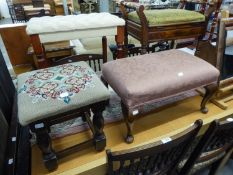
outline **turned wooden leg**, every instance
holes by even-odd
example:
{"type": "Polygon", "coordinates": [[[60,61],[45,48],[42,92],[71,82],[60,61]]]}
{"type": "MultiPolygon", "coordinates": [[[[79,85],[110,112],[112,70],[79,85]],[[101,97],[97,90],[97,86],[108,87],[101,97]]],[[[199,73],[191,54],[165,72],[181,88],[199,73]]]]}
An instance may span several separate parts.
{"type": "Polygon", "coordinates": [[[48,132],[49,132],[48,128],[44,126],[44,123],[39,123],[35,124],[31,127],[30,127],[33,132],[35,132],[36,136],[36,138],[37,144],[41,151],[43,155],[43,160],[46,167],[49,171],[53,171],[53,170],[57,169],[58,166],[57,157],[53,149],[52,148],[52,144],[51,139],[48,132]]]}
{"type": "Polygon", "coordinates": [[[147,54],[147,49],[148,45],[146,44],[141,44],[142,49],[141,50],[141,55],[147,54]]]}
{"type": "Polygon", "coordinates": [[[132,117],[131,116],[131,115],[127,107],[121,102],[122,111],[125,122],[127,129],[127,134],[125,139],[126,143],[131,143],[134,141],[133,132],[132,134],[133,125],[133,121],[134,121],[132,117]]]}
{"type": "Polygon", "coordinates": [[[201,109],[200,109],[202,113],[206,113],[204,114],[208,113],[208,108],[206,106],[207,103],[213,95],[214,95],[218,88],[218,84],[210,84],[212,85],[208,85],[204,87],[206,91],[206,92],[201,103],[201,109]]]}
{"type": "Polygon", "coordinates": [[[94,114],[93,119],[93,125],[95,133],[94,136],[94,140],[95,148],[97,151],[101,151],[105,148],[106,144],[106,139],[105,135],[103,131],[104,125],[104,119],[102,115],[102,111],[103,112],[105,108],[105,104],[103,105],[99,105],[92,107],[92,110],[94,114]]]}
{"type": "Polygon", "coordinates": [[[125,58],[126,56],[126,48],[124,46],[124,40],[125,40],[124,38],[125,34],[125,30],[124,26],[118,26],[117,29],[117,34],[115,38],[117,45],[117,59],[121,58],[125,58]]]}
{"type": "Polygon", "coordinates": [[[103,59],[103,63],[106,63],[107,61],[107,46],[108,48],[107,44],[107,40],[106,36],[103,36],[102,39],[102,49],[103,59]]]}

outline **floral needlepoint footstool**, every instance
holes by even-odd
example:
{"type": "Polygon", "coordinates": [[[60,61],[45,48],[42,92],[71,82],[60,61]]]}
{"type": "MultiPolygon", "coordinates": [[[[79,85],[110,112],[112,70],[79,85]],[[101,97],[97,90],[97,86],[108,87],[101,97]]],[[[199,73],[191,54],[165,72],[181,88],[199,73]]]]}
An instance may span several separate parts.
{"type": "Polygon", "coordinates": [[[57,166],[57,154],[61,157],[66,154],[66,150],[56,154],[52,148],[51,144],[51,140],[48,133],[51,125],[58,123],[77,117],[82,117],[89,125],[95,137],[89,142],[85,142],[84,145],[77,145],[81,147],[86,147],[87,144],[94,142],[96,150],[103,150],[106,144],[105,136],[103,131],[104,123],[102,115],[102,111],[104,110],[109,98],[110,94],[108,90],[95,73],[87,64],[86,62],[79,62],[75,63],[71,63],[34,71],[25,73],[18,76],[18,116],[20,124],[24,126],[29,125],[32,132],[35,132],[38,145],[43,154],[44,162],[46,166],[49,170],[54,170],[57,166]],[[92,122],[90,118],[90,109],[94,114],[92,122]]]}

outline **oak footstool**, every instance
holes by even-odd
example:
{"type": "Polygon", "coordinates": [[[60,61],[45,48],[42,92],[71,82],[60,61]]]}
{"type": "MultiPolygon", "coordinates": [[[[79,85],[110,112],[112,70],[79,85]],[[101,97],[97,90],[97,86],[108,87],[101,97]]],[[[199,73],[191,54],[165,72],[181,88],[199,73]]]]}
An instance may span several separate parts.
{"type": "Polygon", "coordinates": [[[72,152],[85,148],[94,144],[96,150],[100,151],[104,149],[106,145],[106,138],[103,131],[104,121],[102,114],[108,101],[110,95],[109,91],[86,62],[78,62],[74,63],[71,63],[25,73],[18,76],[18,115],[19,121],[22,126],[28,125],[31,131],[35,133],[37,143],[43,155],[44,163],[47,169],[51,171],[57,169],[57,160],[72,152]],[[59,123],[72,119],[73,118],[82,117],[88,124],[93,134],[93,138],[89,140],[58,152],[54,151],[49,133],[50,131],[50,126],[59,123]],[[92,121],[90,117],[90,109],[94,113],[92,121]]]}
{"type": "Polygon", "coordinates": [[[202,87],[206,88],[206,93],[201,103],[201,111],[206,114],[208,111],[206,104],[218,88],[218,83],[219,71],[214,67],[200,58],[194,56],[179,50],[171,50],[138,56],[112,61],[104,64],[102,71],[104,80],[109,84],[120,97],[121,99],[122,110],[127,128],[127,133],[126,142],[129,143],[133,142],[132,125],[134,120],[134,116],[140,114],[142,106],[166,98],[178,95],[186,91],[202,87]]]}

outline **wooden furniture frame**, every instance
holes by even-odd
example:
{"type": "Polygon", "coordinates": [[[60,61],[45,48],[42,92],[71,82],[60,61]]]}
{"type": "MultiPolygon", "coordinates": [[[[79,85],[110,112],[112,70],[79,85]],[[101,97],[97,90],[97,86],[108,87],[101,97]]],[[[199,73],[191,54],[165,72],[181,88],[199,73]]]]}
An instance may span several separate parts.
{"type": "Polygon", "coordinates": [[[44,7],[44,1],[42,0],[32,0],[32,3],[33,7],[44,7]]]}
{"type": "Polygon", "coordinates": [[[219,172],[231,155],[233,150],[233,125],[232,118],[229,118],[225,120],[227,121],[219,122],[216,120],[212,122],[207,130],[197,145],[180,172],[180,174],[185,175],[190,173],[192,169],[193,166],[198,163],[203,163],[212,159],[216,157],[218,157],[212,165],[209,174],[215,174],[219,173],[219,172]],[[221,154],[224,156],[219,156],[221,154]]]}
{"type": "MultiPolygon", "coordinates": [[[[123,3],[121,5],[121,10],[123,14],[124,19],[126,20],[125,39],[125,44],[129,43],[128,42],[127,39],[127,35],[130,35],[137,39],[141,42],[142,48],[141,54],[145,54],[149,43],[153,43],[154,42],[172,40],[188,38],[203,38],[205,35],[210,16],[214,11],[214,21],[211,28],[210,34],[212,35],[216,22],[216,19],[218,15],[222,0],[218,0],[217,3],[211,4],[213,3],[207,3],[205,0],[203,3],[199,2],[197,3],[201,4],[201,9],[200,13],[202,13],[205,15],[206,19],[204,22],[200,22],[187,24],[171,25],[167,26],[149,26],[145,15],[143,11],[144,11],[144,7],[142,5],[138,8],[136,10],[140,20],[140,24],[135,22],[128,19],[128,13],[123,3]],[[209,6],[208,10],[207,6],[209,6]]],[[[186,1],[180,1],[178,8],[182,9],[185,7],[186,1]]]]}
{"type": "MultiPolygon", "coordinates": [[[[133,124],[135,119],[134,115],[133,115],[131,110],[121,101],[121,106],[123,115],[127,130],[127,134],[125,139],[126,143],[132,143],[134,141],[133,130],[133,124]]],[[[201,102],[200,109],[200,111],[204,114],[208,113],[208,108],[206,106],[207,103],[216,92],[218,87],[218,85],[216,84],[212,84],[204,87],[204,88],[206,92],[201,102]]]]}
{"type": "MultiPolygon", "coordinates": [[[[143,106],[139,105],[136,107],[138,108],[130,106],[125,101],[121,99],[121,106],[122,112],[126,126],[127,133],[125,138],[125,142],[128,143],[132,143],[134,140],[133,132],[133,128],[134,122],[136,118],[135,116],[139,116],[142,115],[142,111],[140,110],[142,107],[143,106]]],[[[205,94],[203,96],[200,106],[200,111],[204,114],[208,113],[207,103],[208,103],[210,99],[211,99],[218,89],[218,88],[217,77],[215,83],[212,83],[203,85],[205,90],[205,94]]],[[[105,83],[105,84],[109,84],[114,89],[116,85],[110,81],[110,79],[106,78],[109,74],[110,76],[110,72],[106,67],[105,73],[104,73],[102,78],[105,83]]],[[[128,55],[137,55],[141,48],[135,47],[135,50],[131,49],[133,50],[129,49],[128,55]]],[[[115,77],[112,74],[111,79],[112,79],[115,81],[115,77]]],[[[114,70],[115,74],[115,75],[119,75],[116,73],[118,70],[114,70]]],[[[190,90],[191,89],[189,89],[184,90],[183,88],[183,92],[190,90]]],[[[147,50],[149,54],[150,51],[151,50],[147,50]]],[[[119,64],[115,64],[118,66],[119,66],[120,62],[119,64]]],[[[112,70],[114,67],[115,66],[112,66],[112,70]]],[[[199,87],[195,87],[197,88],[201,87],[200,85],[199,87]]],[[[118,96],[119,95],[121,97],[119,92],[118,96]]],[[[117,92],[118,88],[117,90],[114,90],[117,92]]],[[[166,98],[166,95],[165,97],[162,98],[166,98]]],[[[176,95],[174,94],[173,94],[174,96],[176,95]]],[[[146,55],[145,58],[146,60],[146,55]]],[[[136,56],[135,59],[136,61],[136,56]]],[[[169,97],[168,95],[167,98],[169,97]]]]}
{"type": "MultiPolygon", "coordinates": [[[[218,39],[216,47],[212,44],[210,39],[204,40],[199,40],[197,45],[197,49],[196,50],[195,55],[205,60],[213,65],[219,69],[220,73],[222,72],[223,60],[226,44],[227,31],[232,31],[233,29],[233,18],[230,18],[223,20],[224,24],[222,29],[219,28],[218,33],[218,39]],[[222,30],[221,34],[220,30],[222,30]]],[[[219,79],[219,88],[215,96],[211,100],[212,104],[213,103],[222,109],[227,109],[228,106],[226,102],[227,102],[233,99],[233,95],[231,92],[233,89],[233,79],[232,77],[223,80],[219,79]]],[[[204,93],[200,91],[200,93],[202,93],[203,94],[204,93]]],[[[220,28],[220,23],[219,26],[220,28]]]]}
{"type": "MultiPolygon", "coordinates": [[[[49,171],[54,171],[58,166],[58,162],[57,164],[58,159],[63,158],[63,157],[72,153],[86,148],[94,144],[96,151],[101,151],[105,148],[106,144],[106,139],[105,135],[103,131],[104,125],[104,120],[102,114],[104,110],[106,105],[108,104],[108,99],[107,101],[103,101],[96,103],[94,103],[84,107],[66,112],[61,113],[29,124],[31,131],[35,133],[38,146],[42,152],[43,156],[44,163],[46,167],[49,171]],[[86,121],[90,128],[93,135],[93,138],[84,142],[75,145],[69,148],[55,152],[52,147],[52,143],[49,134],[50,130],[50,126],[59,123],[78,117],[82,117],[83,120],[86,121]],[[94,114],[92,122],[90,118],[91,116],[90,109],[94,114]]],[[[90,55],[77,55],[64,58],[54,62],[53,66],[59,65],[72,62],[79,61],[87,61],[90,65],[96,71],[101,69],[100,63],[102,58],[103,59],[101,55],[93,54],[94,55],[88,54],[90,55]]]]}
{"type": "Polygon", "coordinates": [[[31,19],[33,17],[51,16],[52,16],[52,15],[51,11],[50,6],[49,4],[45,4],[45,5],[41,7],[41,6],[36,7],[35,5],[35,7],[31,5],[23,6],[25,17],[25,18],[27,21],[31,19]]]}
{"type": "Polygon", "coordinates": [[[197,120],[194,125],[190,127],[182,132],[171,137],[165,138],[159,141],[127,150],[114,152],[107,150],[108,166],[108,175],[133,174],[157,174],[162,175],[166,174],[170,175],[175,174],[178,165],[190,147],[192,142],[200,129],[202,125],[202,120],[197,120]],[[113,164],[119,162],[120,166],[115,171],[113,164]]]}
{"type": "MultiPolygon", "coordinates": [[[[43,44],[40,39],[39,34],[32,34],[34,35],[30,35],[32,46],[37,59],[36,65],[37,64],[39,69],[41,68],[45,68],[51,66],[51,61],[46,58],[45,51],[43,44]]],[[[116,57],[119,59],[120,58],[124,58],[126,53],[125,54],[124,41],[125,26],[118,26],[117,29],[117,34],[115,37],[115,38],[117,45],[117,53],[116,57]]],[[[106,36],[102,36],[102,44],[103,52],[102,50],[104,60],[107,60],[107,40],[106,36]]],[[[89,36],[84,36],[87,37],[89,36]]]]}
{"type": "Polygon", "coordinates": [[[4,175],[10,175],[23,174],[27,175],[31,174],[30,169],[30,152],[31,152],[29,139],[30,135],[28,127],[22,127],[18,124],[17,115],[18,114],[17,109],[17,93],[10,75],[8,71],[1,52],[0,53],[0,108],[8,124],[8,135],[7,144],[5,152],[5,160],[3,172],[4,175]]]}
{"type": "MultiPolygon", "coordinates": [[[[44,46],[44,50],[46,55],[46,58],[51,60],[51,64],[53,64],[54,60],[61,58],[68,57],[75,54],[73,52],[73,48],[76,47],[70,44],[70,41],[62,41],[58,42],[46,43],[42,46],[44,46]]],[[[35,54],[33,49],[31,45],[28,49],[27,55],[28,55],[32,56],[34,61],[33,62],[35,68],[39,66],[34,64],[37,63],[35,54]]]]}

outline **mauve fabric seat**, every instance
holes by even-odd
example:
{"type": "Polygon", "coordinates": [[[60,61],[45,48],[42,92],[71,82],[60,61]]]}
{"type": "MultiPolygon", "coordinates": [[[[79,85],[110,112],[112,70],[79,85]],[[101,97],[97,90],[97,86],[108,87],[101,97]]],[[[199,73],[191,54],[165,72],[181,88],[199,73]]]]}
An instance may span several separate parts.
{"type": "Polygon", "coordinates": [[[148,103],[156,101],[162,98],[168,97],[180,94],[180,93],[217,82],[219,75],[219,71],[214,67],[205,61],[199,58],[179,50],[170,50],[157,53],[143,55],[112,61],[104,64],[102,69],[103,77],[116,92],[127,107],[132,108],[148,103]]]}

